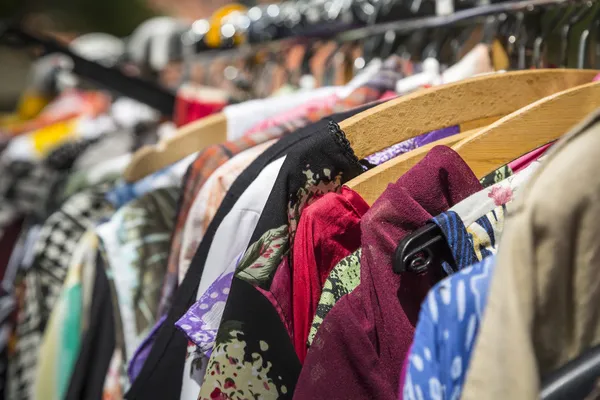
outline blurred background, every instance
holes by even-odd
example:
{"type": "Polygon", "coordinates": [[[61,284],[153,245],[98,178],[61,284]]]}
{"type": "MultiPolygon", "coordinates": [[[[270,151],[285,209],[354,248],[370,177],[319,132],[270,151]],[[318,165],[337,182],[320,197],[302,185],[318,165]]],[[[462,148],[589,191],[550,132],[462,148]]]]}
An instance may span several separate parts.
{"type": "MultiPolygon", "coordinates": [[[[127,37],[143,22],[153,17],[164,16],[172,17],[184,23],[190,23],[199,19],[208,18],[218,9],[229,2],[225,0],[94,0],[0,0],[0,21],[14,21],[18,19],[23,26],[58,39],[66,44],[82,34],[93,32],[102,32],[122,38],[127,37]]],[[[25,51],[0,45],[0,111],[8,111],[14,109],[26,85],[33,57],[25,51]]],[[[270,0],[245,0],[238,2],[248,7],[271,2],[270,0]]]]}

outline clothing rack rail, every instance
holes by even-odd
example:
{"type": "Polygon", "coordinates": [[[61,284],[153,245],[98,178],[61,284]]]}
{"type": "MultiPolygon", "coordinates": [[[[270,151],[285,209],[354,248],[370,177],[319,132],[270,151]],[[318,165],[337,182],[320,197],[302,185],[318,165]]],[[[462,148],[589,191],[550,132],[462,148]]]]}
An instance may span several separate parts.
{"type": "Polygon", "coordinates": [[[172,118],[175,107],[175,95],[167,90],[152,82],[133,76],[126,75],[116,67],[109,67],[89,60],[76,54],[67,47],[56,40],[36,33],[29,32],[18,26],[5,25],[0,31],[0,41],[13,46],[40,46],[45,54],[54,53],[59,53],[69,57],[72,61],[72,73],[85,78],[99,85],[145,104],[155,109],[166,117],[172,118]]]}
{"type": "MultiPolygon", "coordinates": [[[[467,9],[459,10],[446,15],[427,16],[384,22],[369,23],[364,26],[357,26],[358,23],[329,21],[325,24],[323,23],[292,28],[286,31],[289,35],[263,40],[250,38],[247,42],[233,48],[229,42],[226,48],[219,49],[202,46],[197,49],[197,56],[209,56],[231,52],[241,51],[250,53],[263,46],[284,46],[292,42],[307,42],[315,40],[335,40],[341,42],[354,41],[384,34],[390,31],[398,33],[408,33],[419,29],[440,27],[497,14],[510,13],[529,10],[536,7],[573,3],[573,0],[523,0],[521,1],[511,1],[487,5],[483,5],[467,9]]],[[[237,28],[239,33],[243,34],[252,28],[241,29],[237,28]]]]}
{"type": "Polygon", "coordinates": [[[463,21],[504,13],[516,12],[530,10],[536,7],[544,6],[565,4],[573,1],[567,0],[525,0],[514,2],[507,2],[476,7],[470,9],[460,10],[448,15],[437,16],[418,18],[407,20],[382,23],[355,29],[338,34],[338,39],[343,40],[356,40],[378,35],[391,31],[398,33],[408,33],[416,29],[431,28],[439,27],[454,24],[463,21]]]}

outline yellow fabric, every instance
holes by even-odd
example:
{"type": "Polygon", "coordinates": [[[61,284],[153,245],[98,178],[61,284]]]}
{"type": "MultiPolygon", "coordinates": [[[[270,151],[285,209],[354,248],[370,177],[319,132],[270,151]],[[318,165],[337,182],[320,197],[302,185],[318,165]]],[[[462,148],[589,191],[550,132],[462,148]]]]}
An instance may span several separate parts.
{"type": "Polygon", "coordinates": [[[76,118],[69,120],[55,123],[46,127],[40,128],[31,134],[31,139],[33,142],[33,147],[38,155],[42,155],[46,154],[51,150],[66,141],[75,137],[76,118]]]}
{"type": "Polygon", "coordinates": [[[51,98],[39,94],[34,92],[27,92],[23,94],[23,95],[17,109],[17,115],[21,121],[25,121],[33,118],[37,116],[50,102],[51,98]]]}
{"type": "Polygon", "coordinates": [[[34,118],[50,103],[51,98],[40,95],[34,92],[25,92],[22,96],[15,112],[7,114],[0,115],[0,127],[9,128],[16,126],[24,122],[34,118]]]}

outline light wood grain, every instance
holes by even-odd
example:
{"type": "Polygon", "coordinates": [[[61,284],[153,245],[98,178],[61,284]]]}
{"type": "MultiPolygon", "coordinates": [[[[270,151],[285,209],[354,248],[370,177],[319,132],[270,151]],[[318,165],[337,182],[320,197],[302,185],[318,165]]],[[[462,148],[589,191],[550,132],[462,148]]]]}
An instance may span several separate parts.
{"type": "Polygon", "coordinates": [[[448,137],[418,148],[399,156],[364,173],[347,182],[347,186],[359,193],[364,200],[370,205],[381,195],[389,184],[394,182],[415,165],[434,147],[438,145],[443,145],[450,146],[469,137],[480,129],[475,129],[448,137]]]}
{"type": "Polygon", "coordinates": [[[124,179],[128,182],[135,182],[180,160],[208,146],[224,142],[227,140],[227,121],[224,113],[220,113],[206,117],[186,125],[182,127],[170,138],[153,146],[145,146],[137,151],[133,156],[131,161],[124,173],[124,179]]]}
{"type": "Polygon", "coordinates": [[[395,99],[360,113],[339,123],[359,159],[403,141],[434,130],[488,118],[504,116],[548,95],[590,82],[599,71],[554,69],[552,70],[533,70],[502,73],[482,76],[421,91],[395,99]]]}
{"type": "Polygon", "coordinates": [[[564,134],[594,111],[600,107],[600,82],[594,82],[554,94],[533,103],[499,120],[460,142],[453,147],[468,164],[478,177],[482,177],[503,165],[543,145],[558,139],[564,134]]]}

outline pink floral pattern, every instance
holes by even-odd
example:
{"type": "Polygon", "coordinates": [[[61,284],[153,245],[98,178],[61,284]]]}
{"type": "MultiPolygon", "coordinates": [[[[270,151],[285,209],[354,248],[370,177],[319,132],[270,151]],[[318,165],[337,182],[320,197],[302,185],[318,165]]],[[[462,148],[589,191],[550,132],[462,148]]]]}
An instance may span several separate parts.
{"type": "Polygon", "coordinates": [[[503,186],[499,185],[491,188],[488,194],[489,198],[493,199],[495,205],[500,206],[506,204],[512,200],[513,196],[513,189],[509,186],[503,186]]]}

